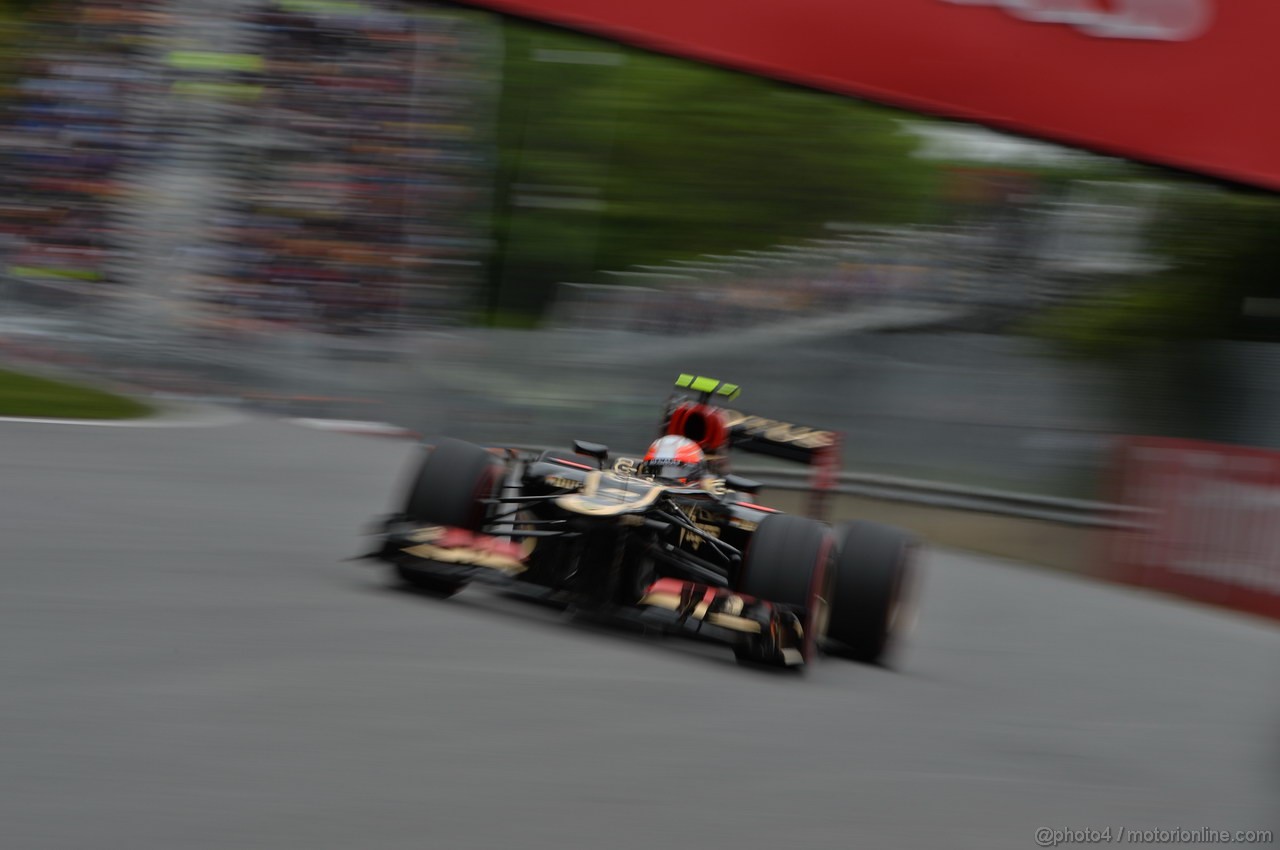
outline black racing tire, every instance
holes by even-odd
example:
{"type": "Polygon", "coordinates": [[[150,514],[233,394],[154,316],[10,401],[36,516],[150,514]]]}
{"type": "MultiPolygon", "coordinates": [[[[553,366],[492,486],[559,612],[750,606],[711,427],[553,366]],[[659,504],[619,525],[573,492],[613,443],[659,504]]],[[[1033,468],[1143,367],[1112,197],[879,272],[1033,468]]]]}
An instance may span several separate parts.
{"type": "MultiPolygon", "coordinates": [[[[478,532],[483,526],[488,510],[482,499],[492,498],[500,485],[504,468],[496,457],[480,446],[454,439],[446,439],[439,442],[420,464],[408,488],[403,511],[406,517],[417,522],[461,528],[478,532]]],[[[394,566],[394,575],[404,587],[435,597],[446,598],[454,595],[466,587],[467,582],[428,576],[408,566],[398,564],[394,566]]]]}
{"type": "Polygon", "coordinates": [[[481,500],[492,498],[497,491],[502,477],[503,467],[497,458],[482,447],[457,439],[446,439],[440,441],[421,463],[409,486],[403,512],[409,519],[428,524],[450,526],[477,532],[483,527],[488,508],[481,500]]]}
{"type": "MultiPolygon", "coordinates": [[[[774,514],[765,518],[754,533],[746,552],[736,589],[745,595],[794,608],[803,613],[802,619],[805,635],[804,659],[812,661],[817,643],[826,627],[833,573],[834,540],[830,527],[810,518],[779,514],[774,514]]],[[[748,647],[739,647],[734,649],[741,661],[759,662],[748,647]]]]}
{"type": "Polygon", "coordinates": [[[841,527],[837,533],[839,551],[836,561],[836,576],[826,647],[828,653],[868,663],[881,663],[892,647],[894,640],[908,625],[913,604],[914,551],[919,543],[913,535],[897,528],[867,521],[853,521],[841,527]]]}

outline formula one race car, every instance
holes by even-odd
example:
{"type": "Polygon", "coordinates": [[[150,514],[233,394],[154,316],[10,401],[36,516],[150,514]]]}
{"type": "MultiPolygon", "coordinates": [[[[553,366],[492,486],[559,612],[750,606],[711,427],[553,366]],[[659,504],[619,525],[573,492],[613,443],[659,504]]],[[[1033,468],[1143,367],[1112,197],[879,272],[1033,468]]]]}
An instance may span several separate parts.
{"type": "Polygon", "coordinates": [[[431,448],[412,478],[402,510],[377,522],[378,548],[367,557],[385,563],[403,585],[438,596],[451,596],[472,581],[497,583],[594,612],[676,632],[691,633],[729,643],[740,660],[771,665],[798,665],[811,660],[819,648],[864,661],[880,660],[906,616],[914,539],[898,529],[856,521],[835,530],[817,520],[784,514],[754,502],[759,484],[728,472],[727,450],[732,447],[801,461],[835,448],[836,434],[740,414],[717,405],[738,395],[737,386],[683,374],[666,406],[660,436],[644,456],[610,459],[606,446],[578,441],[572,451],[485,448],[458,440],[443,440],[431,448]]]}

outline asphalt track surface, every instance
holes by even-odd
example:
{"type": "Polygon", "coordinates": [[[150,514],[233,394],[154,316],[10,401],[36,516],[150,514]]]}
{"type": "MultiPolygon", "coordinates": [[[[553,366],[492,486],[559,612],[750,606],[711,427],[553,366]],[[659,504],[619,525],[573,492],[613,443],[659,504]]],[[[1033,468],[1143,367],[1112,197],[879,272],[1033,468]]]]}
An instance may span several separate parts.
{"type": "Polygon", "coordinates": [[[612,631],[479,589],[443,603],[390,591],[379,573],[341,559],[359,552],[362,523],[385,506],[412,446],[399,442],[310,431],[281,422],[253,420],[211,428],[134,429],[0,423],[0,560],[3,564],[0,841],[13,850],[112,848],[143,850],[651,847],[1033,848],[1036,828],[1276,828],[1280,781],[1280,631],[1266,624],[1163,598],[946,552],[928,552],[919,627],[891,670],[827,660],[802,675],[741,670],[721,647],[612,631]]]}

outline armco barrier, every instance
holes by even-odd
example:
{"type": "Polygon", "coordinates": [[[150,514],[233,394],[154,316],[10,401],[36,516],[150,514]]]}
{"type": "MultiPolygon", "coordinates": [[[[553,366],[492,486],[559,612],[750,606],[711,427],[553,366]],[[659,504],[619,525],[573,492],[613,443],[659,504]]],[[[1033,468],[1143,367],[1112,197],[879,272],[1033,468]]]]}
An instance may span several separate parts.
{"type": "MultiPolygon", "coordinates": [[[[843,472],[835,475],[828,489],[833,494],[963,511],[993,514],[1067,525],[1104,529],[1139,529],[1145,527],[1151,512],[1142,508],[1125,505],[1031,494],[867,473],[843,472]]],[[[814,475],[807,470],[776,469],[742,466],[735,468],[735,472],[758,481],[771,490],[810,491],[814,475]]]]}
{"type": "Polygon", "coordinates": [[[1280,452],[1167,438],[1129,438],[1121,443],[1118,460],[1119,484],[1118,498],[1126,504],[1139,506],[1150,511],[1147,527],[1116,530],[1109,545],[1110,578],[1273,618],[1280,618],[1280,452]]]}
{"type": "MultiPolygon", "coordinates": [[[[1147,511],[1114,504],[1020,493],[867,473],[841,472],[825,495],[827,518],[835,522],[856,518],[891,524],[913,531],[932,545],[970,551],[1100,579],[1106,578],[1104,567],[1107,538],[1116,529],[1142,529],[1148,518],[1147,511]]],[[[743,465],[734,471],[761,482],[764,502],[789,512],[808,512],[811,499],[812,478],[808,471],[743,465]]]]}

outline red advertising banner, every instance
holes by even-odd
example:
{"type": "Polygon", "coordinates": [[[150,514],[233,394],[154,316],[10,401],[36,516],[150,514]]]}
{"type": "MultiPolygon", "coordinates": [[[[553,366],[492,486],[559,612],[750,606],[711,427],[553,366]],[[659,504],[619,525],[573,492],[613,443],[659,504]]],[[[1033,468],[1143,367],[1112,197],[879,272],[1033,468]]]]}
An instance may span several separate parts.
{"type": "Polygon", "coordinates": [[[470,4],[584,30],[650,48],[919,111],[974,121],[1022,134],[1280,190],[1280,111],[1274,108],[1273,89],[1280,77],[1280,52],[1272,43],[1280,31],[1280,3],[1275,0],[785,0],[467,0],[470,4]]]}
{"type": "Polygon", "coordinates": [[[1203,601],[1280,619],[1280,452],[1191,441],[1157,438],[1130,438],[1120,449],[1120,503],[1150,510],[1145,529],[1116,532],[1111,549],[1111,577],[1122,582],[1155,588],[1203,601]]]}

